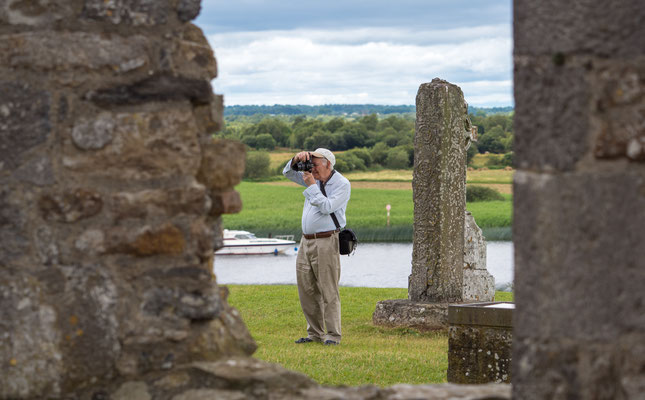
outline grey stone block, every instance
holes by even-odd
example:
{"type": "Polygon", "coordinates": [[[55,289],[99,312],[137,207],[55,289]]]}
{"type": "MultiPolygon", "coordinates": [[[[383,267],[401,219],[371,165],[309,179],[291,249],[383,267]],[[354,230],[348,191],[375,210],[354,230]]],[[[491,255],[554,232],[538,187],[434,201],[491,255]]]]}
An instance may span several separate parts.
{"type": "Polygon", "coordinates": [[[27,255],[30,248],[30,243],[29,238],[30,234],[27,225],[28,218],[27,213],[22,207],[21,193],[17,193],[11,186],[5,185],[0,186],[0,263],[6,263],[7,266],[10,261],[27,255]]]}
{"type": "Polygon", "coordinates": [[[589,150],[590,121],[589,106],[589,99],[591,92],[585,79],[583,67],[558,67],[548,63],[533,61],[525,63],[515,63],[515,104],[516,116],[514,120],[514,131],[519,132],[531,132],[531,134],[516,134],[514,144],[516,166],[521,169],[548,171],[568,171],[574,169],[577,162],[581,160],[589,150]]]}
{"type": "MultiPolygon", "coordinates": [[[[217,318],[222,308],[218,292],[209,287],[195,288],[165,288],[157,287],[144,292],[144,300],[142,305],[142,309],[146,314],[167,317],[169,313],[175,314],[180,317],[192,320],[205,320],[217,318]]],[[[186,279],[184,285],[191,285],[190,280],[186,279]]]]}
{"type": "Polygon", "coordinates": [[[0,375],[0,398],[39,398],[38,394],[47,392],[49,396],[60,397],[61,374],[65,367],[63,363],[63,336],[57,325],[58,316],[55,308],[43,300],[41,293],[42,288],[40,282],[23,274],[13,274],[9,280],[5,275],[0,278],[0,339],[2,343],[0,347],[0,355],[5,364],[0,375]]]}
{"type": "Polygon", "coordinates": [[[79,119],[76,123],[72,131],[72,141],[80,148],[86,150],[95,150],[103,148],[113,140],[115,126],[117,122],[111,114],[107,113],[103,113],[92,119],[79,119]]]}
{"type": "Polygon", "coordinates": [[[625,0],[610,4],[592,0],[584,0],[564,3],[556,0],[550,0],[537,2],[530,0],[515,0],[514,5],[514,51],[516,55],[553,55],[557,53],[577,55],[581,54],[602,57],[634,58],[645,54],[643,43],[645,36],[645,24],[643,24],[643,3],[639,0],[625,0]]]}
{"type": "Polygon", "coordinates": [[[590,76],[594,89],[591,101],[593,105],[592,134],[594,139],[594,146],[593,150],[595,158],[610,159],[624,157],[632,161],[645,161],[645,106],[643,102],[645,95],[645,57],[631,62],[617,62],[613,60],[594,63],[594,71],[590,76]]]}
{"type": "Polygon", "coordinates": [[[0,63],[12,68],[39,73],[48,72],[54,69],[58,72],[50,77],[51,81],[67,86],[75,87],[92,79],[87,73],[94,72],[106,74],[103,79],[112,78],[116,75],[132,72],[151,67],[152,40],[140,34],[133,34],[126,38],[115,35],[110,38],[100,34],[88,32],[62,32],[53,36],[50,31],[36,31],[4,35],[0,41],[0,63]]]}
{"type": "Polygon", "coordinates": [[[645,383],[642,378],[642,368],[645,363],[645,335],[638,333],[623,335],[610,340],[583,340],[571,338],[538,338],[516,339],[513,345],[513,384],[514,398],[539,399],[554,398],[561,395],[567,398],[592,399],[640,399],[645,391],[645,383]]]}
{"type": "Polygon", "coordinates": [[[168,1],[148,0],[117,0],[113,1],[95,0],[85,0],[82,16],[84,18],[110,22],[114,24],[123,24],[137,26],[152,26],[161,24],[165,24],[168,20],[170,9],[170,5],[168,1]]]}
{"type": "Polygon", "coordinates": [[[93,216],[100,212],[103,206],[103,200],[99,193],[89,190],[80,188],[63,192],[44,193],[38,200],[38,207],[44,220],[51,220],[63,222],[73,222],[93,216]]]}
{"type": "Polygon", "coordinates": [[[180,0],[177,6],[177,10],[178,16],[180,20],[186,22],[191,20],[197,17],[201,9],[201,0],[180,0]]]}
{"type": "Polygon", "coordinates": [[[30,87],[29,85],[9,82],[0,82],[0,122],[0,172],[16,168],[20,164],[22,155],[48,140],[51,131],[50,115],[50,93],[30,87]]]}
{"type": "Polygon", "coordinates": [[[511,366],[512,330],[485,326],[464,326],[456,325],[449,328],[449,349],[448,353],[449,365],[447,375],[448,382],[462,384],[505,383],[511,383],[511,366]]]}
{"type": "Polygon", "coordinates": [[[494,299],[495,291],[494,277],[486,270],[481,270],[463,269],[463,301],[491,301],[494,299]]]}
{"type": "Polygon", "coordinates": [[[192,79],[167,75],[163,74],[159,74],[135,83],[123,86],[108,87],[87,93],[87,99],[92,101],[101,106],[128,105],[142,104],[147,102],[158,101],[168,101],[189,100],[198,105],[210,103],[212,95],[212,89],[208,80],[192,79]]]}
{"type": "Polygon", "coordinates": [[[477,225],[473,216],[467,210],[465,215],[464,244],[463,291],[463,301],[491,301],[494,299],[495,289],[494,277],[486,270],[486,243],[481,230],[477,225]]]}
{"type": "Polygon", "coordinates": [[[519,171],[514,176],[514,235],[520,239],[515,246],[515,290],[517,310],[516,333],[518,338],[574,337],[578,340],[611,340],[624,333],[645,330],[645,292],[642,288],[645,281],[645,247],[642,243],[645,218],[645,175],[637,172],[591,172],[555,175],[519,171]]]}
{"type": "Polygon", "coordinates": [[[480,303],[464,305],[450,305],[448,315],[450,326],[449,332],[448,373],[448,381],[454,383],[476,383],[501,382],[510,383],[511,377],[512,333],[512,321],[513,309],[508,307],[511,303],[496,302],[498,303],[480,303]]]}
{"type": "Polygon", "coordinates": [[[22,164],[20,167],[15,170],[13,177],[18,181],[30,183],[39,186],[44,186],[51,185],[55,183],[52,161],[47,155],[39,155],[22,164]]]}
{"type": "Polygon", "coordinates": [[[34,27],[51,26],[61,21],[74,16],[74,4],[70,1],[63,2],[55,1],[39,1],[36,6],[31,2],[27,2],[19,0],[5,0],[0,3],[0,22],[13,26],[27,26],[34,27]]]}
{"type": "Polygon", "coordinates": [[[551,399],[559,397],[564,398],[576,398],[581,399],[581,383],[577,368],[579,360],[576,346],[570,340],[562,341],[546,339],[540,342],[526,341],[519,338],[516,333],[513,343],[513,363],[512,368],[513,398],[519,398],[528,400],[551,399]]]}
{"type": "Polygon", "coordinates": [[[372,319],[375,325],[394,327],[408,327],[417,329],[422,331],[433,330],[440,330],[448,328],[448,303],[435,303],[417,302],[406,299],[397,299],[393,300],[387,300],[378,302],[372,319]]]}
{"type": "Polygon", "coordinates": [[[474,218],[470,212],[466,211],[465,215],[464,248],[464,269],[479,270],[486,270],[486,242],[483,236],[482,231],[478,226],[474,218]]]}
{"type": "Polygon", "coordinates": [[[448,321],[452,325],[487,326],[511,329],[514,309],[514,304],[509,302],[480,302],[482,303],[460,304],[454,304],[449,307],[448,321]]]}
{"type": "MultiPolygon", "coordinates": [[[[205,153],[200,150],[198,139],[198,129],[189,103],[180,104],[175,103],[165,109],[152,112],[112,113],[110,118],[115,120],[115,128],[111,135],[113,140],[100,149],[82,152],[72,139],[63,144],[62,164],[66,172],[87,173],[96,177],[103,176],[120,182],[127,179],[140,180],[153,179],[169,179],[165,184],[158,184],[152,188],[163,186],[176,188],[178,184],[170,179],[187,173],[195,173],[200,164],[200,157],[205,153]],[[95,165],[102,165],[97,169],[95,165]]],[[[225,162],[226,158],[219,160],[225,162]]]]}

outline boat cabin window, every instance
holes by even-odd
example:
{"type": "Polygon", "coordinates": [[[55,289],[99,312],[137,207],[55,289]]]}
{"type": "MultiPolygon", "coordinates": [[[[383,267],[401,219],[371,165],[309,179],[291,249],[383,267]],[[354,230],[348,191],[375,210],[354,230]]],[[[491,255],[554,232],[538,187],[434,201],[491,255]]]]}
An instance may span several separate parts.
{"type": "Polygon", "coordinates": [[[236,234],[235,237],[237,239],[255,239],[255,235],[253,234],[236,234]]]}

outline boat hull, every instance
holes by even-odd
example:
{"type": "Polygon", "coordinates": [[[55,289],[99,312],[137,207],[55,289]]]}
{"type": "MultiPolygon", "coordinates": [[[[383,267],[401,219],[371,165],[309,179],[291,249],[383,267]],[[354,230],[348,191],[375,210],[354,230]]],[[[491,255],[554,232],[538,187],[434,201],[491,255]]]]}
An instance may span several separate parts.
{"type": "Polygon", "coordinates": [[[295,242],[290,243],[274,244],[270,245],[266,244],[260,244],[256,245],[250,244],[227,245],[214,253],[217,255],[254,255],[277,254],[283,253],[288,250],[294,248],[295,242]]]}
{"type": "Polygon", "coordinates": [[[278,254],[283,253],[294,247],[296,243],[293,239],[293,235],[284,235],[280,237],[270,238],[257,238],[253,233],[246,231],[225,229],[223,232],[224,246],[215,252],[216,255],[253,255],[278,254]]]}

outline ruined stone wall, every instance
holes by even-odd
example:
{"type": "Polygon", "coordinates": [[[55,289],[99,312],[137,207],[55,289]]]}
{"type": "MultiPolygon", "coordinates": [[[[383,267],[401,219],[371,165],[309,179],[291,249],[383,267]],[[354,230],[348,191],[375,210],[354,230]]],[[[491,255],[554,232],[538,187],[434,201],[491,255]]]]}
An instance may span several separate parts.
{"type": "Polygon", "coordinates": [[[642,399],[645,389],[645,223],[645,10],[641,0],[628,0],[609,4],[596,0],[571,2],[515,0],[514,4],[515,124],[515,147],[518,171],[514,183],[515,297],[516,302],[513,365],[513,398],[524,399],[642,399]]]}
{"type": "Polygon", "coordinates": [[[237,312],[226,304],[226,289],[218,287],[211,269],[213,250],[221,245],[220,214],[241,210],[240,197],[232,188],[240,181],[245,162],[242,144],[212,140],[210,134],[222,126],[222,99],[212,93],[210,81],[216,74],[215,59],[201,31],[190,23],[200,10],[199,0],[74,0],[62,2],[34,0],[4,0],[0,2],[0,399],[43,399],[116,400],[137,399],[178,400],[223,399],[415,399],[419,398],[462,399],[509,398],[510,388],[500,385],[482,387],[450,385],[341,388],[323,388],[304,375],[248,357],[256,348],[237,312]]]}
{"type": "Polygon", "coordinates": [[[223,356],[250,354],[256,347],[235,311],[228,307],[211,271],[212,256],[220,235],[219,214],[240,209],[240,198],[231,188],[240,181],[244,163],[243,148],[238,144],[212,141],[210,134],[221,127],[222,98],[213,94],[210,83],[218,68],[202,31],[189,22],[200,12],[199,0],[131,1],[78,0],[59,2],[5,0],[0,3],[0,253],[0,398],[29,398],[56,397],[106,382],[170,368],[187,361],[214,360],[223,356]]]}

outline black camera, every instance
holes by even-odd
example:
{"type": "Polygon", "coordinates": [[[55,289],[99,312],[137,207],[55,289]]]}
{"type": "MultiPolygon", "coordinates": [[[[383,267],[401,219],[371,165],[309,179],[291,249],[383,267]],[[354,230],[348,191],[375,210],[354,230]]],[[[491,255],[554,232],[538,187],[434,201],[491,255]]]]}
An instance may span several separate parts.
{"type": "Polygon", "coordinates": [[[311,172],[313,168],[313,162],[310,160],[304,160],[306,161],[301,161],[297,162],[293,168],[296,171],[304,171],[311,172]]]}

